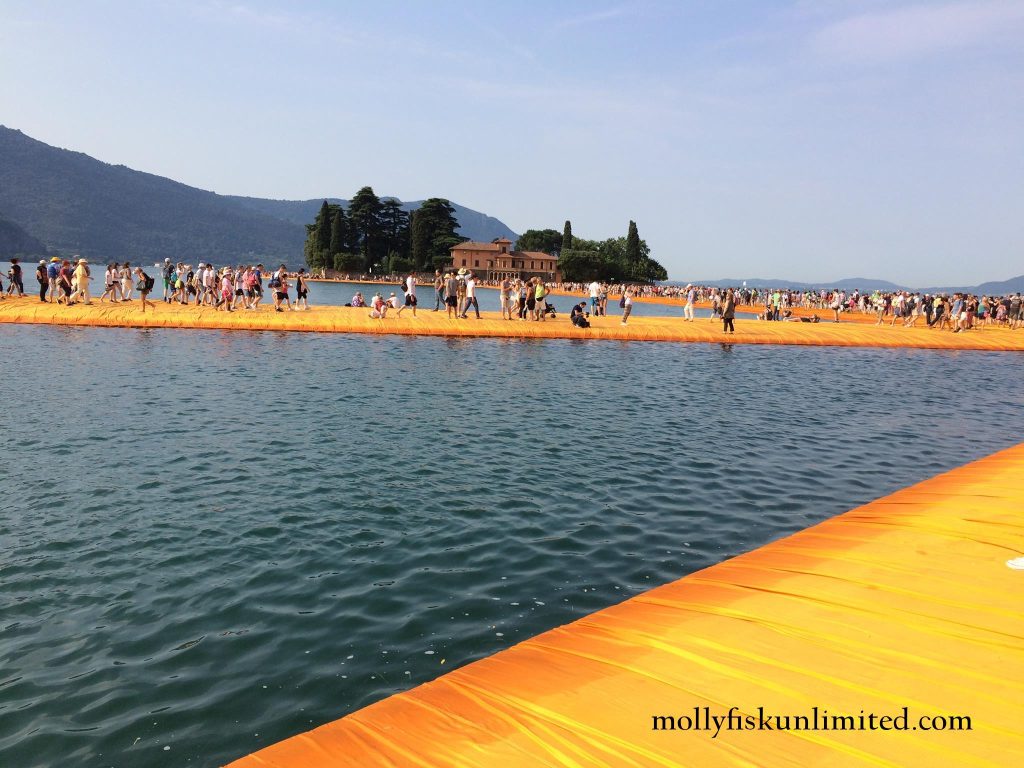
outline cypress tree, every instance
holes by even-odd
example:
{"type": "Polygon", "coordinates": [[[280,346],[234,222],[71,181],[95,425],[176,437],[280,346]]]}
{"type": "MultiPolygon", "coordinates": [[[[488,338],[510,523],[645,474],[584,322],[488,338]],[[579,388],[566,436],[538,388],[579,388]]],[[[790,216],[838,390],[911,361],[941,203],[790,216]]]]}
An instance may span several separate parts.
{"type": "Polygon", "coordinates": [[[330,207],[326,199],[324,200],[316,220],[315,227],[317,247],[322,252],[327,252],[330,245],[331,233],[331,222],[330,207]]]}
{"type": "Polygon", "coordinates": [[[346,237],[346,225],[344,211],[340,208],[335,213],[331,225],[329,247],[329,252],[331,256],[345,251],[346,237]]]}
{"type": "Polygon", "coordinates": [[[561,250],[573,250],[573,238],[571,224],[570,220],[566,220],[564,225],[561,246],[561,250]]]}
{"type": "Polygon", "coordinates": [[[632,266],[639,265],[642,256],[640,242],[637,227],[635,222],[631,220],[629,224],[628,234],[626,239],[625,254],[627,262],[632,266]]]}

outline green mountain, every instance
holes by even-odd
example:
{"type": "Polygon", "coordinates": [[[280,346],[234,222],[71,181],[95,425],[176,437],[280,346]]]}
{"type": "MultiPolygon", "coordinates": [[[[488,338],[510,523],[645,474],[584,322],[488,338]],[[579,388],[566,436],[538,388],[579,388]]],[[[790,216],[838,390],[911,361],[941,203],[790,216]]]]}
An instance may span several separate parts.
{"type": "MultiPolygon", "coordinates": [[[[306,233],[304,224],[312,222],[322,201],[282,201],[224,196],[119,165],[109,165],[82,153],[52,147],[15,130],[0,126],[0,209],[5,217],[36,237],[53,250],[106,260],[154,261],[164,258],[207,259],[218,262],[259,259],[270,261],[279,259],[295,263],[301,260],[306,233]]],[[[516,237],[502,222],[464,207],[457,207],[461,233],[472,239],[492,239],[499,236],[516,237]]]]}
{"type": "Polygon", "coordinates": [[[28,258],[35,256],[42,256],[47,254],[47,250],[43,243],[29,234],[17,224],[0,216],[0,259],[4,260],[14,257],[28,258]]]}

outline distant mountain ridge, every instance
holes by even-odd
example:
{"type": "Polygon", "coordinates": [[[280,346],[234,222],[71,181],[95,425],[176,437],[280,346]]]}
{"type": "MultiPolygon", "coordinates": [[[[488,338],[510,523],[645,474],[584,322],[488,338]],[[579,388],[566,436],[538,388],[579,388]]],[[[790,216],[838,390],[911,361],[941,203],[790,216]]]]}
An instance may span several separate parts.
{"type": "Polygon", "coordinates": [[[0,258],[5,259],[16,257],[27,257],[47,255],[47,250],[44,244],[24,231],[19,225],[0,216],[0,258]]]}
{"type": "MultiPolygon", "coordinates": [[[[246,208],[282,220],[305,225],[313,222],[324,200],[348,209],[349,201],[341,198],[317,198],[299,201],[270,199],[235,196],[224,196],[246,208]]],[[[503,237],[515,241],[519,235],[498,219],[463,206],[453,201],[449,201],[455,210],[455,216],[459,223],[459,233],[471,240],[489,242],[496,238],[503,237]]],[[[405,202],[399,200],[404,211],[409,212],[420,207],[424,201],[420,200],[405,202]]],[[[397,199],[383,195],[381,199],[397,199]]]]}
{"type": "MultiPolygon", "coordinates": [[[[304,224],[312,222],[323,200],[283,201],[218,195],[159,176],[103,162],[79,152],[55,148],[15,130],[0,125],[0,210],[7,219],[51,249],[107,260],[155,261],[162,258],[211,260],[219,263],[258,259],[281,260],[294,264],[301,260],[306,233],[304,224]]],[[[497,219],[461,206],[455,206],[461,235],[480,240],[504,236],[514,239],[517,235],[497,219]]]]}
{"type": "MultiPolygon", "coordinates": [[[[846,278],[829,282],[808,283],[807,282],[760,278],[709,280],[705,281],[700,280],[688,281],[696,285],[716,286],[720,288],[745,286],[761,288],[775,288],[801,291],[838,289],[849,292],[855,290],[863,292],[881,291],[910,290],[933,294],[964,292],[980,295],[1004,295],[1008,293],[1020,292],[1024,293],[1024,274],[1004,281],[992,281],[973,286],[945,286],[917,287],[902,285],[879,279],[865,278],[846,278]]],[[[672,285],[686,285],[684,281],[667,281],[672,285]]]]}

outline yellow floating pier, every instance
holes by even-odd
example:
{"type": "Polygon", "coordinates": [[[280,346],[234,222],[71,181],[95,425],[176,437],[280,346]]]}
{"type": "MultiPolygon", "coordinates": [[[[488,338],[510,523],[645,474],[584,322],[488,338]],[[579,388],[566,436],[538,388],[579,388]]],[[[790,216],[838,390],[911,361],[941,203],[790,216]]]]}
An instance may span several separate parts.
{"type": "Polygon", "coordinates": [[[416,318],[407,309],[400,318],[393,309],[384,320],[369,318],[367,310],[332,306],[315,307],[311,310],[277,313],[265,304],[257,311],[227,312],[160,302],[143,314],[137,302],[63,306],[40,302],[36,297],[0,301],[0,323],[15,323],[105,327],[209,329],[520,338],[555,338],[797,345],[1024,351],[1024,330],[990,327],[959,333],[927,329],[866,325],[862,323],[834,323],[767,322],[738,318],[735,334],[723,334],[720,322],[703,319],[688,323],[677,317],[630,317],[627,325],[622,325],[618,315],[592,319],[592,328],[576,329],[565,315],[542,322],[503,320],[499,313],[483,313],[484,319],[450,320],[445,313],[420,309],[416,318]]]}
{"type": "Polygon", "coordinates": [[[231,768],[434,767],[732,766],[915,766],[1000,767],[1020,764],[1024,754],[1024,573],[1006,564],[1024,552],[1024,448],[1023,444],[939,476],[525,642],[319,728],[231,763],[231,768]],[[899,717],[907,707],[909,730],[720,730],[681,729],[688,719],[727,715],[732,706],[737,717],[792,716],[833,715],[899,717]],[[672,717],[677,730],[653,730],[654,716],[672,717]],[[923,730],[923,718],[945,718],[946,730],[923,730]]]}

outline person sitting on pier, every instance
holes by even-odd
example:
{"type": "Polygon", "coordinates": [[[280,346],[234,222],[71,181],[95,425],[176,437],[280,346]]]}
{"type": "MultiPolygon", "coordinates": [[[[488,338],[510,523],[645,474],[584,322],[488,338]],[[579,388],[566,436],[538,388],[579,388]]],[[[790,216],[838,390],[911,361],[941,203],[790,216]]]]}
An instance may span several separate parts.
{"type": "Polygon", "coordinates": [[[371,318],[378,319],[385,319],[388,309],[388,305],[379,292],[374,295],[371,304],[371,311],[369,315],[371,318]]]}
{"type": "Polygon", "coordinates": [[[586,310],[586,301],[582,301],[572,307],[570,317],[572,324],[580,328],[589,328],[591,324],[588,319],[590,314],[586,310]]]}

